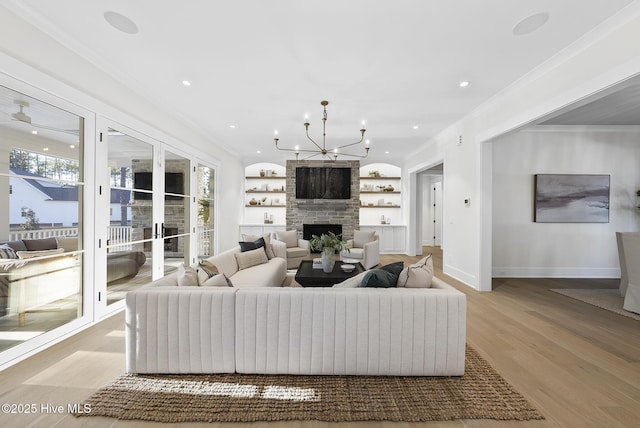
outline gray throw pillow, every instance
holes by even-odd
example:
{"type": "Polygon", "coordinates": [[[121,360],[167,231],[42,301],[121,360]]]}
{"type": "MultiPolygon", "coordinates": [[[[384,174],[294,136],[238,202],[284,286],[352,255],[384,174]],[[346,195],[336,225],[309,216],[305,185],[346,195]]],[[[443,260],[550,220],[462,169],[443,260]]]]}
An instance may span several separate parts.
{"type": "Polygon", "coordinates": [[[401,261],[383,266],[381,268],[369,270],[363,278],[360,287],[377,288],[383,288],[396,287],[397,280],[404,267],[404,262],[401,261]]]}

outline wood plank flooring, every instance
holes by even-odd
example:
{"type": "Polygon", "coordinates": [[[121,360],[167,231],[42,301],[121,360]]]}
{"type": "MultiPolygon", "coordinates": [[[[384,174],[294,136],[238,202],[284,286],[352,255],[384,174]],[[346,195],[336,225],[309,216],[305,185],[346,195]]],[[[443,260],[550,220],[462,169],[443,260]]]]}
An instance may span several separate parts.
{"type": "MultiPolygon", "coordinates": [[[[314,421],[301,421],[270,423],[156,424],[140,421],[119,421],[107,418],[75,418],[65,413],[67,404],[77,403],[124,371],[124,314],[120,313],[47,350],[0,373],[0,403],[36,404],[39,412],[29,415],[11,415],[0,412],[0,427],[127,427],[172,426],[186,427],[207,426],[217,428],[315,428],[324,427],[353,428],[478,427],[640,427],[640,322],[589,305],[549,291],[553,288],[617,288],[617,281],[608,280],[558,279],[495,279],[492,293],[477,292],[442,274],[442,255],[439,249],[429,247],[424,250],[433,254],[436,274],[464,292],[468,296],[467,341],[546,416],[545,421],[522,421],[465,420],[424,424],[383,422],[329,423],[314,421]],[[48,414],[39,408],[47,404],[64,405],[64,414],[48,414]]],[[[400,255],[382,255],[381,264],[401,260],[410,263],[420,258],[400,255]]]]}

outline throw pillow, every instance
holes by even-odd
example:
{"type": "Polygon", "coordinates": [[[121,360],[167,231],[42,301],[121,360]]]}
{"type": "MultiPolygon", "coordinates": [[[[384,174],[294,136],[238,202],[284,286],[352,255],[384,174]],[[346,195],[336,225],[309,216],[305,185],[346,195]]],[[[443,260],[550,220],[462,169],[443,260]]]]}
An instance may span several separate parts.
{"type": "Polygon", "coordinates": [[[360,285],[364,277],[368,272],[369,271],[365,271],[357,275],[347,279],[340,283],[334,284],[332,288],[355,288],[360,287],[360,285]]]}
{"type": "Polygon", "coordinates": [[[276,239],[280,241],[285,242],[287,248],[297,247],[298,245],[297,230],[290,230],[288,231],[276,231],[276,239]]]}
{"type": "Polygon", "coordinates": [[[243,240],[245,241],[249,241],[253,242],[258,240],[261,237],[264,239],[265,245],[265,250],[267,254],[267,257],[269,260],[275,257],[275,254],[272,247],[271,242],[271,235],[268,233],[261,236],[250,235],[244,234],[243,235],[243,240]]]}
{"type": "Polygon", "coordinates": [[[237,253],[235,255],[238,266],[238,270],[246,269],[247,268],[268,262],[267,258],[266,253],[262,247],[257,249],[251,250],[245,252],[237,253]]]}
{"type": "Polygon", "coordinates": [[[367,273],[364,277],[360,286],[363,287],[380,287],[384,288],[395,287],[398,280],[398,278],[404,267],[404,262],[400,261],[383,266],[377,269],[373,269],[366,272],[367,273]]]}
{"type": "Polygon", "coordinates": [[[64,248],[66,252],[73,252],[78,250],[79,237],[56,237],[57,248],[64,248]]]}
{"type": "Polygon", "coordinates": [[[355,230],[353,240],[353,246],[357,248],[363,248],[365,244],[371,242],[375,240],[375,231],[361,231],[355,230]]]}
{"type": "Polygon", "coordinates": [[[373,269],[366,271],[364,276],[360,285],[360,287],[377,288],[384,288],[395,287],[397,280],[397,276],[389,272],[385,271],[381,269],[373,269]]]}
{"type": "Polygon", "coordinates": [[[45,250],[27,251],[16,251],[18,258],[23,259],[28,259],[37,257],[41,257],[55,255],[64,253],[64,248],[60,248],[56,249],[45,250]]]}
{"type": "Polygon", "coordinates": [[[198,286],[198,276],[197,272],[195,268],[191,266],[186,266],[185,264],[181,264],[178,268],[177,278],[178,286],[198,286]]]}
{"type": "Polygon", "coordinates": [[[252,242],[247,242],[243,241],[239,242],[241,252],[244,252],[257,249],[262,247],[266,255],[266,249],[265,242],[264,238],[261,237],[256,240],[252,242]]]}
{"type": "Polygon", "coordinates": [[[410,265],[401,272],[398,278],[397,287],[416,288],[430,288],[433,276],[433,266],[432,255],[430,254],[414,264],[410,265]]]}
{"type": "Polygon", "coordinates": [[[0,258],[5,259],[18,259],[18,255],[17,255],[15,250],[8,245],[6,244],[1,244],[0,247],[0,258]]]}
{"type": "Polygon", "coordinates": [[[200,284],[202,286],[213,286],[224,287],[231,286],[226,277],[224,274],[217,274],[207,279],[207,280],[200,284]]]}

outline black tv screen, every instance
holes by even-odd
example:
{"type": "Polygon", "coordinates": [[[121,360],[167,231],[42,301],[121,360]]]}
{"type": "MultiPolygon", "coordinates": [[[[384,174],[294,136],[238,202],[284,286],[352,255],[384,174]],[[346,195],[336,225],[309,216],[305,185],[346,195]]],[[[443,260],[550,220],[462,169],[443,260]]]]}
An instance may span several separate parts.
{"type": "Polygon", "coordinates": [[[311,167],[296,167],[296,199],[351,199],[351,168],[311,167]]]}
{"type": "MultiPolygon", "coordinates": [[[[165,173],[165,193],[183,194],[184,190],[184,175],[181,173],[165,173]]],[[[134,188],[142,190],[152,190],[152,172],[136,172],[134,175],[134,188]]],[[[140,192],[134,192],[134,199],[139,200],[152,200],[152,193],[140,192]]],[[[174,200],[182,199],[180,196],[166,195],[165,200],[174,200]]]]}

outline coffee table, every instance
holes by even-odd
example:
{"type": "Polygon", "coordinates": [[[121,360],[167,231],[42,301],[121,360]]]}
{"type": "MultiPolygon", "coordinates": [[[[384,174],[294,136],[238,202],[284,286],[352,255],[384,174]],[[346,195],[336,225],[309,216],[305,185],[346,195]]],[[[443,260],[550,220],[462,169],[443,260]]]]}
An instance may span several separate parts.
{"type": "Polygon", "coordinates": [[[348,264],[341,261],[336,261],[332,272],[326,273],[321,269],[313,269],[313,260],[303,260],[300,264],[295,276],[295,280],[304,287],[329,287],[336,284],[365,271],[363,267],[360,263],[352,263],[355,265],[355,269],[349,273],[345,272],[340,268],[342,264],[348,264]]]}

